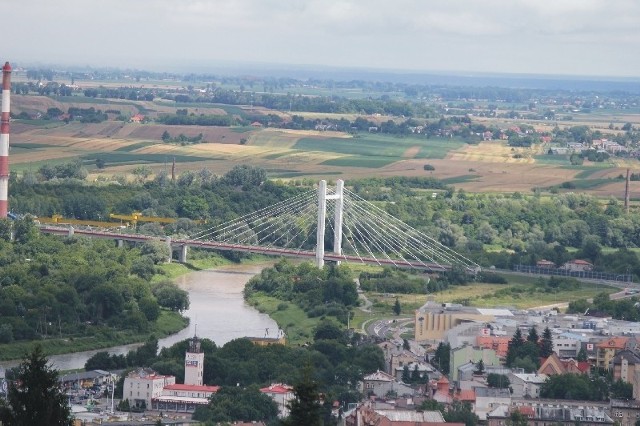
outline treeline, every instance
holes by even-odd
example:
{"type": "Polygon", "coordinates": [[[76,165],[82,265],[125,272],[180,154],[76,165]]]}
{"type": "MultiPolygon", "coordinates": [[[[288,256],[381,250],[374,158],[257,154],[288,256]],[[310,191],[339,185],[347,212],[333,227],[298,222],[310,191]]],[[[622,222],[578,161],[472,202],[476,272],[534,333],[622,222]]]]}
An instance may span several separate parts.
{"type": "Polygon", "coordinates": [[[346,267],[331,265],[321,270],[308,263],[303,263],[297,266],[283,259],[272,268],[263,269],[261,273],[249,280],[244,290],[245,298],[256,292],[261,292],[285,301],[293,302],[304,310],[309,317],[333,317],[342,323],[347,324],[351,308],[357,305],[358,301],[357,290],[349,271],[346,267]]]}
{"type": "Polygon", "coordinates": [[[583,314],[587,312],[594,314],[600,314],[610,316],[615,319],[629,321],[640,321],[640,312],[638,308],[639,299],[635,296],[619,300],[612,301],[607,293],[600,293],[590,302],[585,299],[580,299],[570,302],[568,306],[567,313],[574,313],[583,314]]]}
{"type": "Polygon", "coordinates": [[[132,330],[139,333],[148,331],[160,315],[160,308],[182,311],[188,307],[188,295],[170,282],[166,281],[152,285],[149,280],[158,271],[156,265],[168,258],[168,249],[160,245],[147,244],[131,249],[117,248],[108,241],[70,238],[64,239],[39,233],[29,218],[14,221],[0,220],[0,319],[0,343],[9,343],[15,340],[32,340],[51,337],[95,336],[120,330],[132,330]]]}

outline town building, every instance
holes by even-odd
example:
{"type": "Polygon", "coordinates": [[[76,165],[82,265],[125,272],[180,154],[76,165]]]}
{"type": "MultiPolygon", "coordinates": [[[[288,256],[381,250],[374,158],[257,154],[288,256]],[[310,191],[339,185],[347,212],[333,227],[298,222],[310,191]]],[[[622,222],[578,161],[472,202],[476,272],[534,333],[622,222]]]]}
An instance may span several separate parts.
{"type": "Polygon", "coordinates": [[[140,368],[129,373],[124,381],[123,392],[123,399],[127,399],[131,407],[148,408],[152,408],[152,400],[161,396],[165,387],[171,385],[175,384],[175,376],[167,375],[161,375],[150,369],[140,368]]]}
{"type": "Polygon", "coordinates": [[[550,375],[555,375],[571,373],[578,374],[589,374],[590,370],[590,364],[586,361],[582,361],[580,362],[574,359],[561,359],[555,352],[543,361],[537,373],[552,376],[550,375]]]}
{"type": "Polygon", "coordinates": [[[450,357],[450,376],[453,381],[458,381],[458,368],[464,364],[471,362],[476,363],[482,360],[485,366],[497,366],[501,364],[499,359],[495,351],[491,349],[480,348],[467,345],[458,348],[452,349],[450,357]]]}
{"type": "Polygon", "coordinates": [[[612,337],[600,342],[596,346],[596,367],[603,369],[609,369],[611,366],[611,362],[616,354],[626,348],[629,339],[626,337],[612,337]]]}
{"type": "Polygon", "coordinates": [[[508,309],[489,309],[465,307],[461,305],[448,303],[441,304],[429,301],[415,312],[415,328],[414,337],[417,342],[431,342],[442,340],[446,332],[452,328],[464,322],[490,322],[494,321],[496,317],[503,316],[509,317],[514,315],[508,309]]]}
{"type": "Polygon", "coordinates": [[[614,381],[619,379],[627,383],[633,384],[633,398],[637,400],[640,399],[640,357],[633,351],[626,349],[617,353],[612,360],[613,375],[614,381]]]}
{"type": "Polygon", "coordinates": [[[548,376],[544,374],[513,373],[508,376],[511,384],[512,393],[512,397],[517,398],[525,397],[532,398],[538,398],[540,395],[540,389],[543,383],[547,380],[548,376]]]}
{"type": "Polygon", "coordinates": [[[509,389],[493,388],[475,388],[476,400],[475,412],[481,421],[487,420],[487,415],[500,405],[510,406],[512,397],[509,389]]]}
{"type": "Polygon", "coordinates": [[[295,398],[293,387],[285,384],[273,384],[267,387],[260,389],[260,392],[272,398],[276,403],[278,407],[278,417],[283,418],[289,416],[289,410],[288,406],[289,402],[295,398]]]}
{"type": "Polygon", "coordinates": [[[201,343],[198,338],[194,336],[189,342],[189,346],[185,356],[185,374],[184,385],[190,385],[203,386],[204,357],[204,354],[201,349],[201,343]]]}

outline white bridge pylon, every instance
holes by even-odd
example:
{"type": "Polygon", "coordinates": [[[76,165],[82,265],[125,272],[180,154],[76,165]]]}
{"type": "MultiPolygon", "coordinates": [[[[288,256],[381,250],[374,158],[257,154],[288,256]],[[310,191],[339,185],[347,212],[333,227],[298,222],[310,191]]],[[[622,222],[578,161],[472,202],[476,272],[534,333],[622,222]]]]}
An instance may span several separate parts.
{"type": "Polygon", "coordinates": [[[325,228],[327,205],[326,200],[336,200],[334,212],[334,236],[333,253],[339,256],[342,255],[342,230],[344,199],[344,180],[337,180],[335,193],[331,194],[327,194],[327,184],[325,180],[320,180],[318,188],[318,214],[317,233],[316,256],[316,266],[321,269],[324,265],[324,257],[325,253],[324,246],[325,228]]]}

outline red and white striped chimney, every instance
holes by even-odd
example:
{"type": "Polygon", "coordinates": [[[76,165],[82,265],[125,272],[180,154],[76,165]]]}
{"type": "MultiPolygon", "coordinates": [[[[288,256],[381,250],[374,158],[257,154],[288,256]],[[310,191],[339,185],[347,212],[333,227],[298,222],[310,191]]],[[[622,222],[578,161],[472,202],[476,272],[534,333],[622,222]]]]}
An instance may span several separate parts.
{"type": "Polygon", "coordinates": [[[2,69],[3,76],[2,81],[2,100],[1,113],[0,136],[0,218],[7,218],[8,206],[9,156],[10,112],[10,103],[11,73],[12,69],[8,61],[2,69]]]}

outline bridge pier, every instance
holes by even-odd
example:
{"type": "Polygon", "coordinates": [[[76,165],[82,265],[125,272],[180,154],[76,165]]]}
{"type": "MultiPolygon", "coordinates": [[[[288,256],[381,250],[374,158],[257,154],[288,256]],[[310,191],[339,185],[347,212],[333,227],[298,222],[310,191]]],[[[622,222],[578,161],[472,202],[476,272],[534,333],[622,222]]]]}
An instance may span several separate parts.
{"type": "Polygon", "coordinates": [[[169,254],[168,256],[167,263],[171,263],[172,259],[173,252],[173,248],[171,242],[171,237],[167,236],[165,241],[169,250],[169,254]]]}
{"type": "Polygon", "coordinates": [[[326,200],[336,200],[334,219],[334,243],[333,254],[342,255],[342,228],[344,201],[343,194],[344,184],[343,180],[337,180],[335,194],[327,195],[327,185],[325,180],[320,180],[318,190],[318,212],[317,233],[316,256],[316,266],[321,269],[324,265],[324,244],[326,213],[326,200]]]}
{"type": "Polygon", "coordinates": [[[120,248],[124,247],[124,240],[122,239],[118,239],[114,240],[116,241],[116,245],[119,249],[120,248]]]}
{"type": "Polygon", "coordinates": [[[179,259],[178,259],[180,263],[186,263],[187,261],[188,245],[185,244],[180,246],[180,250],[179,259]]]}
{"type": "Polygon", "coordinates": [[[73,237],[74,233],[74,228],[71,226],[69,226],[68,231],[68,237],[73,237]]]}

